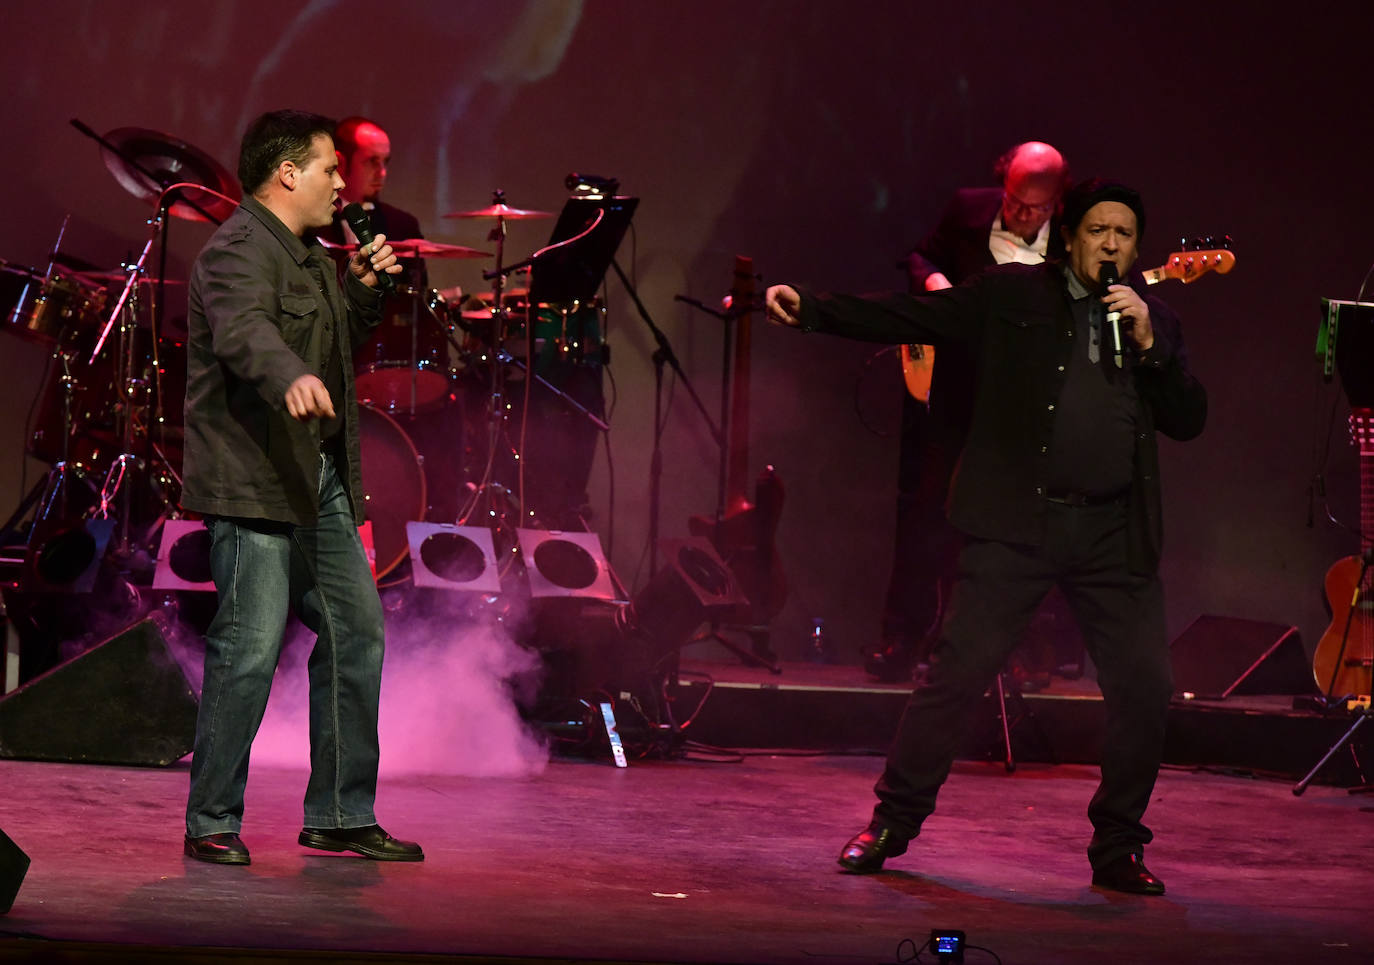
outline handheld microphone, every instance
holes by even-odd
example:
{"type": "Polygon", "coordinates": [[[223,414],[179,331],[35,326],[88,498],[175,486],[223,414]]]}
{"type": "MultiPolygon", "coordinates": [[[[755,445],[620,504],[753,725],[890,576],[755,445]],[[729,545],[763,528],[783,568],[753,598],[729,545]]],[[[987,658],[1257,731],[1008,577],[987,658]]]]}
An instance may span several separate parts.
{"type": "MultiPolygon", "coordinates": [[[[1109,310],[1106,314],[1106,322],[1111,328],[1113,344],[1113,358],[1115,366],[1119,369],[1123,367],[1123,356],[1120,331],[1121,312],[1114,310],[1109,310]]],[[[1104,295],[1110,285],[1119,283],[1118,271],[1114,262],[1107,261],[1101,264],[1099,275],[1099,282],[1104,295]]]]}
{"type": "MultiPolygon", "coordinates": [[[[347,205],[342,209],[342,215],[363,247],[372,244],[375,236],[371,224],[370,217],[361,204],[355,202],[347,205]]],[[[384,293],[391,293],[395,291],[395,280],[389,273],[373,269],[378,279],[378,286],[384,293]]]]}

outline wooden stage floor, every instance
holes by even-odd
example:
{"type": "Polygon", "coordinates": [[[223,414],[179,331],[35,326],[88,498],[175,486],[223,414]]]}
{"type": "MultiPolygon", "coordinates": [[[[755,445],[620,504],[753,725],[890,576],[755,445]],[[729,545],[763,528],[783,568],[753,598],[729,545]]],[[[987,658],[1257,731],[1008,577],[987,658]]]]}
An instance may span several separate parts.
{"type": "MultiPolygon", "coordinates": [[[[0,961],[480,961],[877,963],[907,960],[933,927],[958,928],[1005,963],[1365,963],[1374,955],[1373,798],[1322,785],[1294,798],[1290,783],[1172,769],[1162,774],[1148,819],[1158,835],[1146,858],[1169,887],[1164,898],[1131,897],[1089,888],[1084,810],[1097,778],[1092,766],[1027,764],[1009,776],[999,764],[959,763],[922,838],[878,876],[840,874],[834,860],[846,838],[865,823],[879,760],[870,756],[781,756],[763,753],[727,763],[692,760],[632,761],[628,768],[556,758],[531,777],[505,778],[441,775],[384,777],[377,808],[384,827],[425,846],[423,864],[382,864],[298,847],[303,768],[253,766],[244,834],[254,860],[248,868],[206,865],[181,856],[186,761],[164,770],[0,760],[0,826],[33,860],[10,914],[0,917],[0,961]]],[[[966,962],[994,962],[992,955],[970,950],[966,962]]]]}

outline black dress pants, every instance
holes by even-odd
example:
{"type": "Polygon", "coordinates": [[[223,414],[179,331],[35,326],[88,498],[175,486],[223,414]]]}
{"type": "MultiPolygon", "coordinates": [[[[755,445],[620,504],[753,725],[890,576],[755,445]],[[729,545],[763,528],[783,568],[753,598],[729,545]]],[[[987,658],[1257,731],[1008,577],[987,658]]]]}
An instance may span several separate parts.
{"type": "Polygon", "coordinates": [[[932,415],[927,406],[908,394],[904,396],[897,485],[898,491],[892,565],[882,618],[883,643],[896,643],[910,648],[923,658],[927,655],[921,649],[939,621],[960,536],[946,520],[945,509],[949,483],[966,434],[932,415]]]}
{"type": "Polygon", "coordinates": [[[1103,505],[1075,507],[1048,502],[1044,542],[1038,548],[969,538],[960,552],[951,602],[932,658],[931,675],[910,697],[876,791],[875,818],[905,836],[915,836],[931,812],[967,729],[969,716],[1013,648],[1040,601],[1058,584],[1083,633],[1085,645],[1096,667],[1106,710],[1100,784],[1087,809],[1094,831],[1087,855],[1095,868],[1143,848],[1152,835],[1141,820],[1150,799],[1160,763],[1171,684],[1161,586],[1156,575],[1132,574],[1127,567],[1126,508],[1124,500],[1103,505]]]}

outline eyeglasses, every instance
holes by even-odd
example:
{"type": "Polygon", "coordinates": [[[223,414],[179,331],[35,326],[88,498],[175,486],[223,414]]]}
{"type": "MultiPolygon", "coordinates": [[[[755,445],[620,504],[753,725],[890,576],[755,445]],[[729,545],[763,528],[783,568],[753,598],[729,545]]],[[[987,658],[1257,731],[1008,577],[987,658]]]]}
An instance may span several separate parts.
{"type": "Polygon", "coordinates": [[[1052,214],[1056,209],[1058,202],[1054,200],[1040,204],[1031,204],[1024,201],[1009,192],[1004,191],[1004,207],[1013,213],[1024,214],[1032,214],[1044,216],[1052,214]]]}

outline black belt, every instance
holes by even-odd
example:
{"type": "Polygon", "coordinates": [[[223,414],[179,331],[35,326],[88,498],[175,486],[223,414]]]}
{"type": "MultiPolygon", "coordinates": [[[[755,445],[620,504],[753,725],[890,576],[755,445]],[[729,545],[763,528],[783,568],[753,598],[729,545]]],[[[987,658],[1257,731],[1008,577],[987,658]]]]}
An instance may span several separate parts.
{"type": "Polygon", "coordinates": [[[1128,488],[1106,493],[1089,493],[1065,490],[1051,490],[1044,493],[1044,498],[1050,502],[1073,507],[1084,507],[1101,506],[1125,501],[1129,491],[1128,488]]]}

